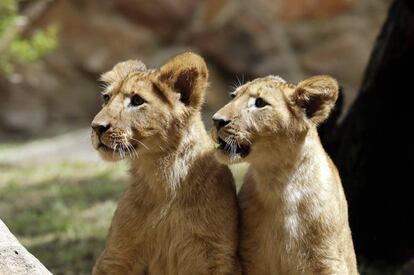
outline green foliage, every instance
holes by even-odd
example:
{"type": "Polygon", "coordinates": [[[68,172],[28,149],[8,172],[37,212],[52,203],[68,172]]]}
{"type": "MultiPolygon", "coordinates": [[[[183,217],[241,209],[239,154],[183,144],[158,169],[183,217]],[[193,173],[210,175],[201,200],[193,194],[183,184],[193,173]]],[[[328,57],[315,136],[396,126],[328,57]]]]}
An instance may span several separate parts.
{"type": "Polygon", "coordinates": [[[7,27],[14,23],[17,17],[17,4],[15,0],[2,0],[0,3],[0,34],[3,34],[7,27]]]}
{"type": "Polygon", "coordinates": [[[44,31],[40,31],[36,32],[30,40],[23,39],[19,38],[14,41],[10,46],[10,56],[15,60],[21,63],[33,62],[50,51],[52,49],[56,47],[56,40],[57,28],[54,26],[50,26],[44,31]]]}
{"type": "Polygon", "coordinates": [[[13,31],[17,29],[18,25],[23,24],[26,19],[18,14],[17,0],[1,0],[0,3],[0,75],[8,76],[12,73],[16,64],[27,64],[37,60],[52,50],[57,46],[57,26],[50,26],[43,30],[38,30],[29,38],[23,38],[18,33],[14,34],[13,31]],[[2,50],[2,43],[6,43],[5,48],[2,50]]]}

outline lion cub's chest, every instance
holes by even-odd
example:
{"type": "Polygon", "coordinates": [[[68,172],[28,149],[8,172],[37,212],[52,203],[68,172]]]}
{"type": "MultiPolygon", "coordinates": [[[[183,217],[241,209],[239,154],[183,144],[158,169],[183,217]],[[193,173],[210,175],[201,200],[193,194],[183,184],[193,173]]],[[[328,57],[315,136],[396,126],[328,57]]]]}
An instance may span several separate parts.
{"type": "Polygon", "coordinates": [[[181,214],[179,209],[172,203],[164,203],[146,209],[138,208],[134,211],[140,212],[140,219],[136,222],[142,225],[137,227],[137,231],[141,231],[141,238],[139,241],[148,245],[144,246],[150,248],[149,254],[160,253],[156,251],[152,251],[152,247],[169,247],[175,244],[177,238],[186,232],[186,230],[182,225],[185,221],[185,217],[181,214]]]}
{"type": "Polygon", "coordinates": [[[288,271],[290,266],[295,267],[295,265],[290,263],[292,259],[297,259],[296,253],[299,245],[296,236],[301,233],[296,231],[291,232],[288,227],[293,225],[295,228],[300,225],[300,219],[291,221],[297,217],[290,216],[282,217],[278,210],[273,210],[263,211],[263,209],[256,209],[259,210],[250,212],[251,208],[243,213],[243,219],[245,222],[243,232],[244,237],[242,241],[243,251],[242,250],[243,258],[260,262],[260,266],[257,266],[257,270],[253,270],[259,274],[295,274],[288,271]]]}
{"type": "Polygon", "coordinates": [[[303,261],[303,254],[307,247],[306,238],[310,230],[309,225],[310,220],[318,219],[320,207],[311,200],[315,194],[315,190],[302,187],[298,189],[296,184],[286,185],[282,188],[274,189],[275,184],[269,185],[258,184],[256,179],[246,183],[240,194],[243,218],[245,225],[243,230],[247,233],[242,241],[248,252],[252,254],[244,256],[251,259],[253,254],[257,254],[261,255],[258,260],[261,261],[262,270],[263,274],[302,274],[298,269],[298,263],[303,261]],[[255,251],[251,251],[251,247],[256,247],[255,251]],[[252,235],[248,232],[256,232],[252,235]]]}
{"type": "Polygon", "coordinates": [[[184,258],[192,254],[193,261],[197,259],[197,244],[193,241],[196,239],[192,230],[192,224],[182,207],[173,201],[154,204],[145,207],[143,204],[137,204],[131,212],[139,213],[139,217],[130,221],[136,224],[131,241],[135,238],[136,246],[142,250],[137,252],[143,260],[149,274],[178,274],[179,267],[184,265],[181,261],[185,262],[184,258]]]}

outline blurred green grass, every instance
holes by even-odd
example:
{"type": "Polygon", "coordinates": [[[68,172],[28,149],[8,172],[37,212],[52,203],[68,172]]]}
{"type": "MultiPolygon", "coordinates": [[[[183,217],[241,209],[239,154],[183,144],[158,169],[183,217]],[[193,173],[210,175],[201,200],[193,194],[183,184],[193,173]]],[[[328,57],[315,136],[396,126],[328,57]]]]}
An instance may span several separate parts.
{"type": "MultiPolygon", "coordinates": [[[[58,163],[35,164],[20,166],[0,166],[0,216],[10,229],[27,248],[34,255],[49,269],[55,274],[90,274],[93,265],[103,248],[107,231],[118,200],[127,181],[127,167],[125,163],[77,162],[56,162],[58,163]]],[[[360,267],[361,274],[368,275],[384,275],[399,274],[393,269],[385,266],[362,263],[360,267]]],[[[239,189],[247,165],[238,165],[231,167],[239,189]]]]}
{"type": "Polygon", "coordinates": [[[29,250],[55,274],[89,274],[95,259],[103,248],[105,236],[118,199],[127,180],[126,166],[122,163],[114,164],[75,162],[62,162],[50,164],[0,167],[0,216],[10,229],[29,250]]]}

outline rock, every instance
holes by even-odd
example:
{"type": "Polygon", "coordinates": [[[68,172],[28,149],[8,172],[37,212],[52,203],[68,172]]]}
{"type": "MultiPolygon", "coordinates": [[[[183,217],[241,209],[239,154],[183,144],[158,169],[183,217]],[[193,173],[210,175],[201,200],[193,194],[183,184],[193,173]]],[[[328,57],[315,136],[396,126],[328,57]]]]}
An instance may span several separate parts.
{"type": "Polygon", "coordinates": [[[264,7],[262,8],[268,11],[276,18],[284,20],[310,19],[315,18],[326,17],[333,16],[345,11],[351,7],[357,0],[312,0],[314,1],[302,0],[256,0],[264,7]]]}
{"type": "Polygon", "coordinates": [[[347,108],[354,99],[358,88],[362,79],[362,76],[370,55],[370,45],[367,40],[362,39],[356,32],[347,32],[331,38],[327,41],[323,41],[318,45],[314,47],[304,54],[302,61],[302,66],[308,75],[325,74],[329,74],[335,77],[346,92],[345,107],[347,108]]]}
{"type": "Polygon", "coordinates": [[[0,218],[0,274],[27,275],[39,275],[52,274],[31,254],[24,248],[9,230],[0,218]]]}
{"type": "MultiPolygon", "coordinates": [[[[271,74],[280,74],[288,80],[295,82],[308,75],[316,72],[331,73],[339,75],[345,89],[355,91],[360,82],[360,78],[368,57],[371,44],[375,38],[375,34],[372,30],[379,27],[386,10],[381,10],[385,4],[357,3],[353,0],[341,0],[329,1],[325,0],[307,1],[300,0],[290,1],[280,0],[276,1],[259,0],[242,2],[231,0],[225,1],[205,1],[198,9],[190,30],[185,37],[184,42],[194,45],[209,56],[216,64],[230,74],[245,75],[251,78],[271,74]],[[340,56],[349,45],[353,54],[342,67],[338,65],[337,58],[332,58],[337,47],[337,52],[340,56]],[[366,14],[371,13],[372,6],[376,7],[374,11],[380,14],[373,17],[366,14]],[[327,57],[330,59],[318,59],[327,57]]],[[[346,107],[352,100],[353,96],[348,96],[346,107]]]]}
{"type": "Polygon", "coordinates": [[[361,82],[361,78],[368,60],[373,43],[378,33],[380,27],[385,17],[387,4],[385,2],[371,1],[357,2],[350,10],[346,12],[331,18],[322,18],[310,21],[308,20],[286,23],[287,35],[293,49],[296,54],[305,75],[306,76],[317,74],[330,74],[337,78],[344,92],[344,104],[345,112],[351,106],[361,82]]]}
{"type": "Polygon", "coordinates": [[[198,1],[188,0],[178,0],[174,1],[166,0],[154,0],[150,1],[144,0],[115,0],[116,4],[122,14],[131,21],[150,28],[164,39],[174,39],[183,29],[186,24],[191,21],[192,16],[198,4],[198,1]]]}
{"type": "MultiPolygon", "coordinates": [[[[38,23],[36,27],[41,27],[58,22],[59,29],[59,46],[56,52],[65,53],[65,56],[59,56],[60,59],[64,58],[73,66],[78,66],[89,74],[98,75],[110,68],[116,63],[123,59],[134,58],[143,59],[152,54],[156,47],[154,36],[146,29],[138,27],[119,17],[113,13],[109,13],[105,10],[100,10],[96,5],[92,5],[93,1],[86,7],[79,7],[69,1],[58,1],[38,23]],[[77,41],[80,43],[73,43],[77,41]]],[[[50,59],[49,62],[54,62],[54,59],[50,59]]]]}
{"type": "MultiPolygon", "coordinates": [[[[204,56],[210,67],[220,75],[220,82],[232,84],[238,78],[247,80],[270,74],[278,74],[294,84],[307,76],[318,73],[331,74],[338,78],[344,89],[346,102],[345,107],[349,107],[356,91],[373,41],[384,18],[389,0],[368,0],[364,1],[346,0],[316,0],[312,1],[298,0],[254,0],[250,1],[228,0],[195,1],[189,0],[158,0],[152,1],[136,0],[92,0],[78,1],[60,0],[53,3],[44,15],[32,25],[28,32],[56,23],[59,28],[59,47],[45,58],[33,64],[17,70],[17,81],[0,84],[3,99],[0,103],[0,130],[32,135],[51,134],[73,127],[86,127],[100,106],[98,80],[100,74],[111,68],[115,63],[128,59],[140,59],[150,67],[159,67],[166,59],[179,52],[193,50],[204,56]]],[[[220,83],[208,96],[206,103],[207,117],[210,111],[227,102],[227,84],[222,88],[220,83]]],[[[212,79],[212,86],[216,80],[212,79]]]]}
{"type": "Polygon", "coordinates": [[[255,8],[253,3],[247,2],[243,2],[243,4],[236,5],[234,1],[229,0],[219,5],[213,1],[207,1],[200,9],[192,27],[192,29],[186,41],[190,41],[208,56],[220,67],[233,76],[244,76],[248,79],[263,75],[274,73],[282,74],[287,78],[295,79],[301,77],[301,72],[296,59],[292,55],[291,48],[284,29],[270,18],[265,15],[259,14],[255,8]],[[277,60],[277,64],[272,61],[277,60]]]}

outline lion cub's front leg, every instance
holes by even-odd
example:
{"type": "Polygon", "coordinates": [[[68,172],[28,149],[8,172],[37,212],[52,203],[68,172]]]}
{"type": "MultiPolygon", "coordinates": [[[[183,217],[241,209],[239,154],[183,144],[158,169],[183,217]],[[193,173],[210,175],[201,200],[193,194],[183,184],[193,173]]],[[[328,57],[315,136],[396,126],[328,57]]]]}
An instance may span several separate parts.
{"type": "Polygon", "coordinates": [[[130,215],[130,213],[137,213],[136,205],[130,203],[132,198],[136,197],[136,195],[129,186],[121,197],[117,210],[115,212],[107,238],[104,250],[98,259],[93,269],[93,275],[98,274],[145,274],[147,266],[142,259],[143,257],[143,244],[139,242],[142,231],[140,230],[138,225],[144,221],[142,215],[130,215]]]}
{"type": "Polygon", "coordinates": [[[135,275],[146,274],[147,266],[140,260],[141,256],[137,251],[135,242],[128,240],[128,236],[132,236],[129,234],[116,234],[119,232],[119,228],[113,228],[117,226],[113,225],[107,239],[106,247],[98,259],[93,269],[92,275],[109,274],[115,274],[113,275],[122,274],[133,274],[135,275]]]}

